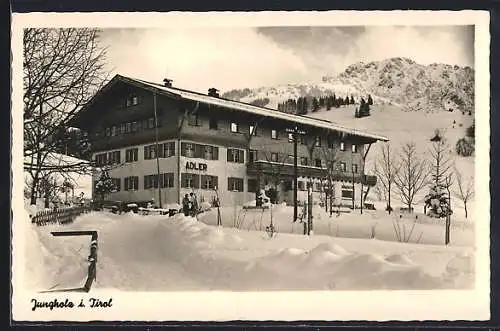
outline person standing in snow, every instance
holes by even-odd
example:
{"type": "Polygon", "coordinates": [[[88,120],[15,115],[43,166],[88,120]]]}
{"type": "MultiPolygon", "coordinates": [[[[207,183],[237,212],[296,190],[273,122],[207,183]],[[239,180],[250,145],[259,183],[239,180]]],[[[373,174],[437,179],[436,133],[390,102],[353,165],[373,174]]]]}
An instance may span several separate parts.
{"type": "Polygon", "coordinates": [[[191,216],[196,216],[197,210],[198,209],[196,196],[192,191],[190,194],[190,200],[189,198],[191,205],[191,216]]]}
{"type": "Polygon", "coordinates": [[[188,194],[185,194],[185,195],[182,201],[182,207],[184,215],[187,216],[189,215],[191,206],[190,200],[188,194]]]}

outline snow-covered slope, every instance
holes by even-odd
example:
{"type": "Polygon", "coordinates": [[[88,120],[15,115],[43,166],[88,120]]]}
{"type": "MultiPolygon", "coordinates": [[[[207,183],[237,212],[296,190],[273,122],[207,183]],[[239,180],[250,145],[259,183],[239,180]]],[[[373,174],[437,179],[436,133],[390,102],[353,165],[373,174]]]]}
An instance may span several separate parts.
{"type": "Polygon", "coordinates": [[[275,108],[277,104],[291,98],[296,98],[300,96],[315,96],[335,94],[339,97],[343,97],[352,95],[357,99],[361,96],[371,94],[375,102],[381,104],[387,103],[396,104],[412,110],[435,111],[452,109],[460,111],[474,111],[474,70],[469,67],[463,67],[440,64],[422,65],[406,58],[392,58],[386,60],[366,63],[360,62],[348,66],[345,71],[337,75],[325,75],[321,81],[272,87],[264,87],[253,89],[232,90],[222,94],[226,98],[249,102],[259,99],[269,98],[268,107],[275,108]]]}

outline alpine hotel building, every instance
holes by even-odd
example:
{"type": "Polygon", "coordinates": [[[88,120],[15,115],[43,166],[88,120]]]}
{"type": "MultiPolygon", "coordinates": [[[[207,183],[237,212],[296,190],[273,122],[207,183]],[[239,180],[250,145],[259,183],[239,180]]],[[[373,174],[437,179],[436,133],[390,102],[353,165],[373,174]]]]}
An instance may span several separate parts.
{"type": "MultiPolygon", "coordinates": [[[[330,151],[335,151],[336,169],[333,179],[333,197],[336,205],[359,206],[361,193],[365,194],[376,182],[376,177],[364,175],[364,160],[371,144],[380,141],[388,141],[386,137],[341,127],[331,122],[287,113],[221,98],[213,87],[207,95],[173,87],[170,80],[165,79],[163,85],[115,75],[72,120],[71,125],[86,131],[92,147],[92,158],[97,166],[106,169],[118,188],[106,199],[127,202],[154,200],[157,205],[160,200],[162,206],[181,202],[184,195],[194,191],[199,199],[210,202],[216,194],[216,187],[221,205],[243,204],[254,199],[257,190],[273,187],[279,191],[279,200],[293,205],[294,151],[294,136],[291,130],[297,130],[297,147],[298,201],[307,200],[307,186],[312,185],[314,200],[318,201],[320,194],[325,188],[330,151]]],[[[94,179],[94,184],[100,174],[96,172],[94,179]]]]}

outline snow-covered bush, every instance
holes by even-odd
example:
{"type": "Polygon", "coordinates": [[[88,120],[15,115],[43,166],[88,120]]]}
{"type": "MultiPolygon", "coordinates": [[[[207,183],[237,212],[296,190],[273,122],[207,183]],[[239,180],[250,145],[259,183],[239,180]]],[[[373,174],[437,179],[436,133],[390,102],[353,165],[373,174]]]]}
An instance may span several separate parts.
{"type": "Polygon", "coordinates": [[[425,204],[427,211],[427,215],[431,217],[441,218],[452,214],[452,211],[450,207],[449,202],[448,196],[442,187],[438,186],[432,186],[429,193],[425,197],[425,204]]]}
{"type": "Polygon", "coordinates": [[[456,153],[461,156],[465,157],[469,157],[473,155],[475,148],[473,139],[467,138],[462,138],[457,141],[456,146],[456,153]]]}

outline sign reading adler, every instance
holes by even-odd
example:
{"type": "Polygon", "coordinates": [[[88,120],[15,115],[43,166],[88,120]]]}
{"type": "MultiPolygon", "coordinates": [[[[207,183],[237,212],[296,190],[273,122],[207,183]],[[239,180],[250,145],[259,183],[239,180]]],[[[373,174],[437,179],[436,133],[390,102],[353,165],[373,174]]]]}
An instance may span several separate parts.
{"type": "Polygon", "coordinates": [[[205,171],[207,170],[207,164],[201,163],[190,162],[186,162],[186,169],[190,170],[194,170],[205,171]]]}

